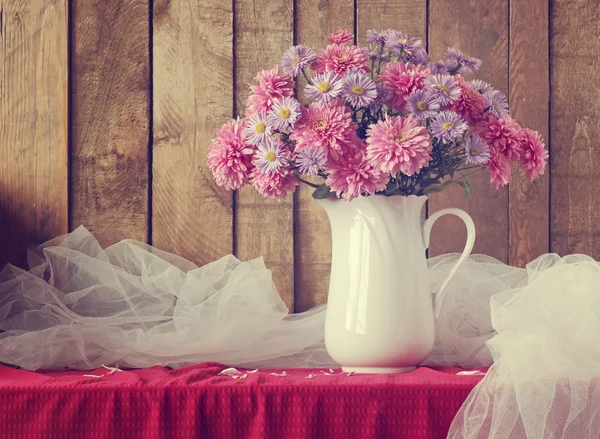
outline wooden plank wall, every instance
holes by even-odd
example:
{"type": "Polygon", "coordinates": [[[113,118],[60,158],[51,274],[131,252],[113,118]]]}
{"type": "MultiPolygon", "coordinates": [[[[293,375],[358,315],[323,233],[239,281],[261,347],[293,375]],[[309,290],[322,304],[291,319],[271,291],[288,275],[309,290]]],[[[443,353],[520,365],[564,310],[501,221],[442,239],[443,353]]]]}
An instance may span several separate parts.
{"type": "MultiPolygon", "coordinates": [[[[323,48],[328,33],[341,27],[356,31],[359,44],[368,28],[396,28],[423,40],[434,57],[442,56],[446,46],[456,46],[485,62],[479,75],[506,93],[517,121],[539,131],[551,146],[551,169],[534,184],[517,175],[510,186],[498,192],[490,189],[486,174],[474,178],[474,196],[467,201],[457,189],[433,196],[428,205],[429,213],[448,206],[465,208],[474,218],[478,231],[476,250],[520,267],[544,252],[587,253],[599,259],[600,179],[600,89],[594,85],[600,63],[600,2],[596,0],[400,0],[72,0],[0,0],[0,117],[0,261],[23,265],[26,247],[85,224],[105,246],[127,237],[143,241],[183,256],[201,265],[234,251],[242,260],[263,256],[288,307],[300,312],[326,301],[330,254],[330,230],[325,216],[304,187],[281,202],[264,199],[249,188],[232,195],[217,187],[205,166],[207,148],[217,128],[228,119],[243,114],[250,84],[257,71],[277,64],[283,51],[293,43],[323,48]]],[[[464,225],[452,218],[443,218],[433,231],[430,255],[459,251],[465,239],[464,225]]]]}

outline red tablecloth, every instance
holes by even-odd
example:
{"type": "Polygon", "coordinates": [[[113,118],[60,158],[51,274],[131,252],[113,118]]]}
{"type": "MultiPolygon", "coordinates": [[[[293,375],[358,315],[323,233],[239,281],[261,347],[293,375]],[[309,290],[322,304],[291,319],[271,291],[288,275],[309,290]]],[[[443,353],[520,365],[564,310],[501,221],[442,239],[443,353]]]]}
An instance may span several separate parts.
{"type": "Polygon", "coordinates": [[[325,375],[317,370],[300,369],[287,371],[287,376],[276,376],[272,374],[282,372],[261,370],[242,379],[218,375],[225,367],[212,363],[174,370],[158,367],[148,369],[117,372],[109,376],[107,369],[90,372],[74,371],[33,373],[0,366],[0,438],[52,439],[83,438],[97,439],[112,438],[134,439],[197,438],[361,438],[404,438],[417,439],[444,438],[452,419],[466,397],[482,376],[457,376],[458,368],[420,368],[410,373],[393,375],[347,375],[337,371],[332,375],[325,375]],[[101,378],[83,377],[85,375],[105,375],[101,378]],[[306,379],[311,372],[315,378],[306,379]]]}

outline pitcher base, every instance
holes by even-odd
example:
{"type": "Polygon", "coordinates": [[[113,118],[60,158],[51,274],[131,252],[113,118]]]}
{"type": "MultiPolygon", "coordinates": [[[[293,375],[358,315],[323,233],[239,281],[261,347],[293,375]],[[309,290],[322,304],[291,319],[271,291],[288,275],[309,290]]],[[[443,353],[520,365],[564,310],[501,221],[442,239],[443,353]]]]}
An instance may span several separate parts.
{"type": "Polygon", "coordinates": [[[384,374],[405,373],[410,372],[416,369],[416,367],[342,367],[343,372],[351,372],[359,374],[384,374]]]}

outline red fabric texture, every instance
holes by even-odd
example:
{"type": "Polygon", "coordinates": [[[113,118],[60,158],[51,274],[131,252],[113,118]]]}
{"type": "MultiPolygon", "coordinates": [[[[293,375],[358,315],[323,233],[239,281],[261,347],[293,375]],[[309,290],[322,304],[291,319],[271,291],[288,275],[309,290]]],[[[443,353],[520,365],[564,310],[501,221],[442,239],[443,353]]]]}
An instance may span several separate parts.
{"type": "Polygon", "coordinates": [[[346,375],[337,370],[334,375],[324,375],[318,370],[298,369],[286,371],[287,376],[275,376],[270,374],[283,372],[262,370],[241,379],[218,375],[225,367],[218,364],[208,363],[175,370],[158,367],[107,374],[108,370],[80,371],[27,372],[0,366],[0,437],[9,439],[22,438],[66,439],[81,438],[165,439],[210,438],[296,438],[424,439],[444,438],[454,416],[469,393],[482,377],[457,375],[458,368],[420,368],[410,373],[389,375],[346,375]],[[105,375],[101,378],[83,377],[85,375],[105,375]],[[311,372],[315,378],[306,378],[311,372]]]}

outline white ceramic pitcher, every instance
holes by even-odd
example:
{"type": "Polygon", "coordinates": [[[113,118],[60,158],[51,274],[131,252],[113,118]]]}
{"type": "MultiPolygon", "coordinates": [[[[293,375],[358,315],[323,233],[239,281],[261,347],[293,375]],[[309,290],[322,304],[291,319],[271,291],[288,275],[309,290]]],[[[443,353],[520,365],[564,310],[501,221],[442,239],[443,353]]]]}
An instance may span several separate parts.
{"type": "Polygon", "coordinates": [[[360,373],[398,373],[412,370],[429,356],[435,339],[435,322],[443,296],[437,297],[438,309],[434,310],[434,303],[429,281],[426,253],[431,229],[435,221],[443,215],[452,214],[461,218],[467,226],[467,242],[462,254],[437,293],[443,295],[446,285],[460,264],[470,255],[475,239],[475,225],[467,213],[459,209],[446,209],[436,212],[423,222],[421,215],[427,196],[390,196],[377,195],[357,198],[349,202],[335,199],[327,199],[318,201],[329,217],[332,231],[332,265],[325,328],[325,341],[328,352],[344,371],[360,373]]]}

